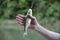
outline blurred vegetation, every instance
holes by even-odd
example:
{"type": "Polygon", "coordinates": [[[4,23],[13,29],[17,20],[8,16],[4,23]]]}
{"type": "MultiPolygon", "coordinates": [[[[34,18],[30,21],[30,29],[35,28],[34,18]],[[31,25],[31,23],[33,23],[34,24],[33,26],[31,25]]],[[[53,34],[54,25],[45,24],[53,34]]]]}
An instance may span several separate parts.
{"type": "MultiPolygon", "coordinates": [[[[48,21],[53,21],[51,22],[58,20],[60,20],[60,0],[33,0],[34,1],[33,10],[33,15],[35,15],[36,16],[38,20],[45,19],[48,21]]],[[[0,0],[0,18],[7,19],[15,19],[15,16],[18,14],[22,14],[26,15],[27,12],[31,5],[32,1],[32,0],[0,0]]]]}
{"type": "Polygon", "coordinates": [[[48,29],[52,31],[60,33],[60,0],[0,0],[0,40],[44,40],[46,39],[39,34],[37,32],[28,30],[29,35],[28,38],[23,38],[22,33],[23,35],[23,28],[19,26],[18,25],[16,21],[15,19],[14,21],[15,18],[17,14],[21,14],[26,15],[27,12],[30,7],[32,2],[34,2],[33,9],[33,15],[36,16],[37,19],[39,23],[48,29]],[[13,20],[9,20],[12,19],[13,19],[13,20]],[[3,18],[4,20],[2,20],[3,18]],[[5,19],[6,19],[7,20],[5,20],[5,19]]]}
{"type": "MultiPolygon", "coordinates": [[[[30,30],[29,28],[28,32],[28,36],[25,37],[23,36],[24,30],[23,26],[18,25],[16,21],[17,20],[1,20],[0,23],[0,40],[46,40],[44,36],[43,36],[37,32],[33,30],[30,30]]],[[[44,27],[50,30],[55,32],[60,33],[60,21],[57,21],[57,22],[52,25],[51,25],[47,23],[47,25],[43,25],[44,27]]]]}

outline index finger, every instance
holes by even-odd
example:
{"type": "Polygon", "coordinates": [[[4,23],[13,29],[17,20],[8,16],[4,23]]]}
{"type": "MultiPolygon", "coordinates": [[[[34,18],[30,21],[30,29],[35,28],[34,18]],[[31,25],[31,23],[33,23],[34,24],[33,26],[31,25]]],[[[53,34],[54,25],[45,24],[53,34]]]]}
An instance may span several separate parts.
{"type": "Polygon", "coordinates": [[[15,17],[20,17],[25,18],[26,16],[19,14],[15,17]]]}

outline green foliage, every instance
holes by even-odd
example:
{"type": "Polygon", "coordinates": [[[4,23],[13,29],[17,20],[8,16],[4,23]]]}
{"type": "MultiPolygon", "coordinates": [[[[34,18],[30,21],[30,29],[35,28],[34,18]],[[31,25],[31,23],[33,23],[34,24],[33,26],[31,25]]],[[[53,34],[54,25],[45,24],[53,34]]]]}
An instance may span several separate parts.
{"type": "Polygon", "coordinates": [[[41,17],[43,19],[47,18],[45,19],[49,22],[53,22],[57,20],[60,20],[60,7],[59,9],[60,5],[60,2],[59,4],[60,1],[58,3],[58,0],[53,1],[51,0],[42,0],[42,2],[41,0],[39,4],[41,4],[37,6],[37,9],[39,14],[36,15],[41,15],[37,17],[39,17],[38,20],[40,19],[41,21],[41,17]]]}
{"type": "MultiPolygon", "coordinates": [[[[34,5],[33,5],[33,15],[36,16],[38,20],[46,18],[48,19],[51,18],[50,20],[53,20],[53,19],[60,20],[59,18],[60,18],[60,1],[59,0],[33,0],[34,3],[34,5]],[[48,18],[47,18],[48,17],[48,18]]],[[[8,19],[14,19],[17,14],[23,14],[26,15],[27,12],[32,2],[32,0],[2,0],[0,1],[0,18],[5,18],[6,19],[8,18],[8,19]]]]}

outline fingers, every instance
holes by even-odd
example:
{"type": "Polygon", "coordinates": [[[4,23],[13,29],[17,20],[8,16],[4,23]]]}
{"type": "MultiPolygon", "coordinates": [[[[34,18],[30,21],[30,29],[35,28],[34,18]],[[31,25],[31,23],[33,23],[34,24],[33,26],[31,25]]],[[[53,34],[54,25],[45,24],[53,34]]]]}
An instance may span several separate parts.
{"type": "Polygon", "coordinates": [[[34,20],[36,19],[37,18],[31,15],[26,15],[33,20],[34,20]]]}
{"type": "Polygon", "coordinates": [[[24,16],[20,14],[16,16],[16,19],[19,24],[20,25],[24,25],[25,16],[24,16]]]}
{"type": "Polygon", "coordinates": [[[31,24],[36,25],[37,23],[36,17],[35,17],[31,15],[27,15],[30,19],[31,17],[32,22],[31,20],[31,24]]]}
{"type": "Polygon", "coordinates": [[[20,20],[24,20],[24,18],[19,16],[17,16],[16,19],[20,20]]]}
{"type": "Polygon", "coordinates": [[[26,18],[24,15],[18,14],[16,17],[16,18],[19,17],[26,18]]]}
{"type": "Polygon", "coordinates": [[[25,21],[18,18],[16,18],[16,20],[22,23],[25,21]]]}
{"type": "Polygon", "coordinates": [[[24,25],[24,23],[22,23],[18,21],[17,21],[20,26],[24,25]]]}
{"type": "Polygon", "coordinates": [[[20,19],[16,18],[16,19],[18,23],[18,24],[23,25],[24,25],[24,21],[20,19]]]}

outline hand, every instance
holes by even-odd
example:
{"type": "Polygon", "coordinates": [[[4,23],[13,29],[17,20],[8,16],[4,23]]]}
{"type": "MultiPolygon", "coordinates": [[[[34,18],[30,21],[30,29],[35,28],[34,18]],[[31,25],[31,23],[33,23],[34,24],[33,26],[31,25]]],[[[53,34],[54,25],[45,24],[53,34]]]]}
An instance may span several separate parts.
{"type": "MultiPolygon", "coordinates": [[[[48,40],[59,40],[60,38],[60,34],[50,31],[38,24],[38,23],[35,17],[31,16],[32,15],[27,15],[27,17],[28,17],[31,19],[31,23],[29,27],[30,29],[34,29],[35,30],[44,36],[45,37],[50,39],[48,40]]],[[[16,19],[20,25],[24,25],[25,19],[26,21],[26,16],[20,14],[16,16],[16,19]]]]}
{"type": "MultiPolygon", "coordinates": [[[[35,25],[36,27],[38,23],[36,19],[36,18],[30,15],[27,15],[27,18],[28,16],[31,20],[31,23],[29,27],[30,29],[34,29],[35,27],[35,25]]],[[[16,16],[16,19],[19,24],[20,25],[24,25],[25,19],[26,21],[26,16],[19,14],[16,16]]]]}

